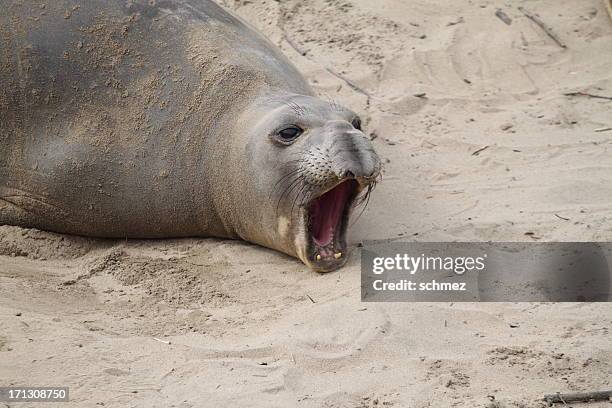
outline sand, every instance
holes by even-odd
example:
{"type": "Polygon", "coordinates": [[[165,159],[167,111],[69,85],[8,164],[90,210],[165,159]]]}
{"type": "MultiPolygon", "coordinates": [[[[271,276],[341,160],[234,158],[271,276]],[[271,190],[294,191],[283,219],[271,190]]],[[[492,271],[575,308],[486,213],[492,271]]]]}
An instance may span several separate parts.
{"type": "Polygon", "coordinates": [[[346,104],[363,115],[364,126],[385,163],[384,177],[365,213],[350,231],[353,250],[347,268],[320,276],[287,256],[246,243],[211,239],[108,242],[0,226],[0,385],[69,385],[72,407],[538,407],[543,393],[612,389],[612,304],[474,304],[470,303],[382,304],[360,303],[359,242],[368,239],[495,241],[612,241],[612,130],[612,101],[565,93],[578,91],[612,97],[612,22],[601,0],[459,1],[425,0],[228,0],[223,4],[243,16],[283,49],[323,97],[346,104]],[[542,19],[566,48],[562,47],[517,8],[521,5],[542,19]],[[509,26],[494,14],[499,8],[512,20],[509,26]]]}

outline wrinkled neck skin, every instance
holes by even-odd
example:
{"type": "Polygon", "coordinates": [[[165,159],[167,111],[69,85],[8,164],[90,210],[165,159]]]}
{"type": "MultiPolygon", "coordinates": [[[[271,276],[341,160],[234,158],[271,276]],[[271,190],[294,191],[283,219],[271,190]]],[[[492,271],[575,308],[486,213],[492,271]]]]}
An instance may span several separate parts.
{"type": "Polygon", "coordinates": [[[287,95],[285,91],[270,91],[255,98],[240,111],[235,113],[237,119],[232,118],[233,128],[227,129],[227,133],[219,136],[215,150],[220,154],[215,160],[215,169],[210,169],[215,181],[211,186],[214,191],[214,210],[223,228],[222,235],[232,238],[238,238],[279,251],[294,257],[302,258],[296,249],[296,241],[304,237],[303,227],[299,221],[300,211],[297,207],[291,211],[280,198],[275,190],[275,185],[278,181],[276,176],[279,171],[288,171],[292,168],[286,165],[269,139],[269,129],[266,124],[273,122],[272,118],[277,114],[275,110],[270,108],[270,101],[283,98],[287,95]]]}

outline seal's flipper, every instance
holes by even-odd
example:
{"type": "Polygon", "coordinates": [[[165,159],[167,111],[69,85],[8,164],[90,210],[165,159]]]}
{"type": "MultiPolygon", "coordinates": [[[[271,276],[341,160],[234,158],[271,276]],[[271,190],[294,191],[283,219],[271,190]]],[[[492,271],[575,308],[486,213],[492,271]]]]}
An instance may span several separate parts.
{"type": "Polygon", "coordinates": [[[39,225],[43,226],[51,224],[68,222],[69,218],[69,214],[59,207],[46,201],[43,197],[24,191],[12,188],[4,187],[0,187],[0,225],[13,225],[27,227],[34,225],[39,225]]]}

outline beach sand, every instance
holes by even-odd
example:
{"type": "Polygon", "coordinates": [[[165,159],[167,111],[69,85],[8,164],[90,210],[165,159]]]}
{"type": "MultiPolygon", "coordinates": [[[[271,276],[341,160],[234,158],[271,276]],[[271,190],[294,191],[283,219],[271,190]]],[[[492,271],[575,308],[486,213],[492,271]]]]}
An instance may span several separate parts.
{"type": "Polygon", "coordinates": [[[565,94],[577,91],[612,97],[612,21],[602,0],[457,1],[443,0],[228,0],[223,4],[257,27],[285,52],[323,97],[347,105],[362,115],[365,129],[385,163],[384,176],[364,214],[350,230],[352,253],[345,269],[324,275],[312,272],[295,259],[243,242],[206,239],[143,241],[94,240],[4,226],[0,228],[0,385],[70,386],[71,407],[467,407],[538,407],[543,394],[612,389],[612,304],[360,303],[359,242],[370,239],[403,239],[413,241],[612,241],[612,130],[612,100],[565,94]],[[558,42],[519,10],[519,6],[541,17],[558,42]],[[509,25],[495,14],[502,9],[509,25]]]}

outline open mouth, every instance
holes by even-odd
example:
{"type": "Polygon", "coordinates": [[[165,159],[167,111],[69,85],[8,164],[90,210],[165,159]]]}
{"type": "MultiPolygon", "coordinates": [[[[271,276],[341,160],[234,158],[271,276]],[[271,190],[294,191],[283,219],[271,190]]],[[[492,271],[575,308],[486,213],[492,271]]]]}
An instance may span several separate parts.
{"type": "Polygon", "coordinates": [[[359,193],[359,183],[353,179],[344,181],[312,200],[308,207],[307,221],[310,245],[309,256],[314,263],[322,269],[335,269],[345,261],[346,255],[346,233],[351,205],[359,193]]]}

